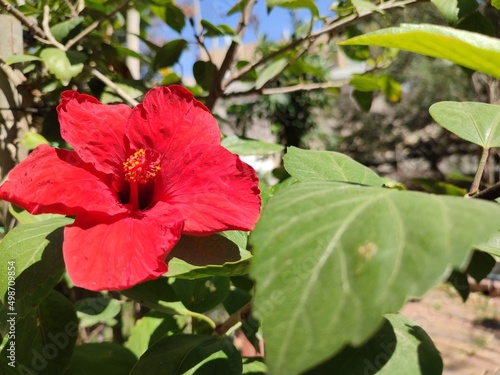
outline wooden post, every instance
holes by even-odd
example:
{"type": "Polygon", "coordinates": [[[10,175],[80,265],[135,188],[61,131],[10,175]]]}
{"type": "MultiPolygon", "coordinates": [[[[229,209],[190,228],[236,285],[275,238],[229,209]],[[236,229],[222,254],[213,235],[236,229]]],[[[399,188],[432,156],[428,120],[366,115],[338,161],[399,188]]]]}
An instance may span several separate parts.
{"type": "MultiPolygon", "coordinates": [[[[26,105],[26,101],[21,92],[22,88],[23,76],[21,72],[12,67],[5,64],[4,61],[10,56],[23,53],[23,33],[21,23],[16,19],[9,15],[0,15],[0,134],[0,181],[4,179],[9,171],[20,161],[27,156],[27,150],[22,146],[21,141],[28,129],[31,121],[30,117],[23,109],[26,105]]],[[[0,218],[4,225],[7,231],[9,226],[7,203],[4,202],[0,207],[0,218]]]]}

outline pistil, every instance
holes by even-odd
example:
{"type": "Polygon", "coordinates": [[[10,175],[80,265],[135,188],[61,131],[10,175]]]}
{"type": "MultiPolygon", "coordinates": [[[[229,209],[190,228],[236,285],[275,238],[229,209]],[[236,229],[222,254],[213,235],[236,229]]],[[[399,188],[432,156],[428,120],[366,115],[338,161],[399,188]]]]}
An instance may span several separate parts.
{"type": "Polygon", "coordinates": [[[123,164],[125,175],[125,179],[130,183],[130,195],[129,202],[135,210],[140,209],[140,202],[139,195],[141,190],[140,185],[145,185],[156,177],[161,168],[160,163],[161,155],[157,152],[151,149],[140,149],[133,154],[129,156],[123,164]]]}

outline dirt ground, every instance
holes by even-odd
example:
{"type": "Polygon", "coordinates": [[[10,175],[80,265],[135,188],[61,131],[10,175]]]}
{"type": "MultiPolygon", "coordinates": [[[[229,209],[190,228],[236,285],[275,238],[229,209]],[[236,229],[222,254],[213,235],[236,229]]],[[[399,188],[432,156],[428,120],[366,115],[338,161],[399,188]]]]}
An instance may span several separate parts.
{"type": "Polygon", "coordinates": [[[445,375],[500,375],[500,297],[493,298],[487,297],[480,293],[472,293],[467,302],[463,303],[457,293],[449,285],[443,285],[427,293],[421,300],[408,303],[402,311],[403,314],[411,318],[427,332],[440,352],[443,358],[445,375]]]}

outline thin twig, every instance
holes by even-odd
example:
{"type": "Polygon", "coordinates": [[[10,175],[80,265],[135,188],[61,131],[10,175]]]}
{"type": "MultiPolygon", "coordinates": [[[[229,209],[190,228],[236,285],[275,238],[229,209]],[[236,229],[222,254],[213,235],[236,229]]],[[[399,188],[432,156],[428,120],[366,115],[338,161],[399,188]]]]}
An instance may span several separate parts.
{"type": "MultiPolygon", "coordinates": [[[[296,40],[288,44],[282,48],[274,52],[251,64],[248,64],[226,80],[225,87],[226,87],[231,83],[238,80],[250,71],[285,53],[286,52],[293,49],[310,40],[314,40],[323,35],[341,31],[346,27],[355,22],[373,15],[376,11],[366,11],[341,18],[337,18],[326,27],[305,37],[296,40]]],[[[378,9],[381,10],[388,10],[424,2],[428,2],[431,0],[405,0],[405,1],[386,3],[380,5],[378,9]]]]}
{"type": "Polygon", "coordinates": [[[140,103],[126,93],[124,91],[108,78],[96,69],[94,68],[90,70],[93,75],[115,91],[117,95],[121,97],[127,103],[132,106],[135,106],[140,103]]]}
{"type": "Polygon", "coordinates": [[[250,302],[242,307],[234,313],[229,316],[224,322],[216,327],[214,331],[214,335],[225,335],[232,327],[241,322],[247,320],[250,314],[252,306],[250,302]]]}
{"type": "Polygon", "coordinates": [[[471,196],[471,198],[475,198],[480,199],[493,201],[500,197],[500,182],[497,182],[497,183],[481,191],[476,194],[471,196]]]}
{"type": "Polygon", "coordinates": [[[95,21],[90,25],[83,30],[77,35],[73,38],[68,41],[65,46],[66,50],[68,50],[74,45],[78,42],[97,28],[101,24],[129,6],[129,1],[127,0],[114,10],[110,13],[106,15],[95,21]]]}
{"type": "Polygon", "coordinates": [[[24,25],[27,27],[32,34],[41,38],[45,38],[46,37],[44,32],[34,21],[27,18],[23,13],[18,10],[5,0],[0,0],[0,4],[4,9],[5,11],[9,13],[17,19],[24,25]]]}
{"type": "Polygon", "coordinates": [[[55,39],[50,30],[49,22],[50,20],[50,7],[47,5],[44,6],[44,11],[42,23],[42,26],[47,39],[49,40],[52,45],[64,51],[67,51],[66,47],[55,39]]]}
{"type": "MultiPolygon", "coordinates": [[[[233,40],[228,49],[220,68],[217,70],[211,90],[205,104],[210,109],[212,109],[217,99],[221,96],[222,92],[221,85],[225,75],[233,62],[239,43],[233,40]]],[[[254,6],[257,0],[249,0],[246,6],[242,11],[241,17],[238,25],[236,29],[236,35],[243,37],[244,32],[249,21],[254,6]]]]}

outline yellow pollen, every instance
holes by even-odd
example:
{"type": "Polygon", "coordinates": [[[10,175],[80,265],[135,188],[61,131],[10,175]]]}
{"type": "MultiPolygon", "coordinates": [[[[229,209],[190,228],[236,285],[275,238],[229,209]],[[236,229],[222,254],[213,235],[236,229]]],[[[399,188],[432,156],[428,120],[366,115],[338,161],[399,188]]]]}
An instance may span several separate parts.
{"type": "Polygon", "coordinates": [[[140,149],[127,158],[123,165],[123,169],[125,173],[125,179],[130,182],[136,182],[140,184],[145,184],[156,177],[157,173],[161,169],[160,164],[161,155],[157,152],[151,149],[140,149]]]}

